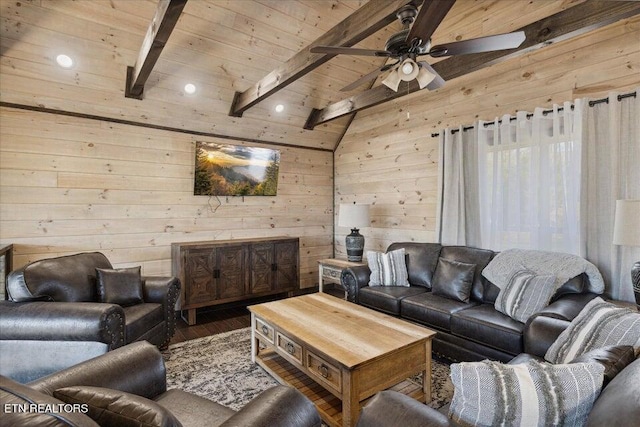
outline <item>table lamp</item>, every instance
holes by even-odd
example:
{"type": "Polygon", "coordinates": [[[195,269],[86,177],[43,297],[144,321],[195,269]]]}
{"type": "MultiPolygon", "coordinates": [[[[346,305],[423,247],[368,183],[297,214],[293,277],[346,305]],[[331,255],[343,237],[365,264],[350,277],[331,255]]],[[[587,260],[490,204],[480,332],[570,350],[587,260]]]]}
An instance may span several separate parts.
{"type": "MultiPolygon", "coordinates": [[[[631,199],[627,200],[616,200],[613,240],[613,244],[625,246],[640,246],[640,199],[631,199]]],[[[640,305],[640,260],[633,265],[631,270],[631,274],[636,303],[640,305]]]]}
{"type": "Polygon", "coordinates": [[[347,235],[345,241],[346,241],[347,259],[352,262],[361,262],[364,248],[364,237],[359,232],[359,227],[365,227],[370,225],[370,218],[369,211],[370,205],[366,204],[354,204],[340,204],[338,220],[338,225],[342,227],[347,227],[351,228],[351,234],[347,235]]]}

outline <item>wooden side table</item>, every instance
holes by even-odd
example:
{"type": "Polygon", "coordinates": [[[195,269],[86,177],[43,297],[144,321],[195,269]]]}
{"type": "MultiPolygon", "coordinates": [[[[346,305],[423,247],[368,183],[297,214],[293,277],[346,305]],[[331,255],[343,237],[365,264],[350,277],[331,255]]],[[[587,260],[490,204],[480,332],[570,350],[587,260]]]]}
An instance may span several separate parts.
{"type": "Polygon", "coordinates": [[[341,284],[341,274],[344,269],[357,266],[367,265],[367,262],[352,262],[342,259],[330,258],[332,259],[324,259],[319,261],[319,292],[323,293],[323,285],[326,283],[341,284]]]}

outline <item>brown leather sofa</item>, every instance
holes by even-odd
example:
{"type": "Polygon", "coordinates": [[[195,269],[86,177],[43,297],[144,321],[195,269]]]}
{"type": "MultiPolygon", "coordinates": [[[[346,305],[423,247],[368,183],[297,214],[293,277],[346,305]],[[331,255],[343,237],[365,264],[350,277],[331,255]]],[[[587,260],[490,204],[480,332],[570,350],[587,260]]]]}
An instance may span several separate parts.
{"type": "Polygon", "coordinates": [[[165,365],[161,354],[154,346],[144,342],[136,342],[25,385],[0,375],[0,407],[3,411],[0,424],[10,426],[64,426],[129,425],[196,426],[313,427],[321,425],[321,420],[312,402],[295,389],[284,386],[277,386],[263,392],[238,412],[201,397],[177,389],[167,390],[165,365]],[[100,392],[117,396],[108,398],[92,397],[90,401],[91,409],[85,414],[83,410],[69,411],[70,405],[69,400],[58,400],[54,395],[75,389],[89,392],[96,390],[90,387],[101,387],[100,392]],[[49,410],[20,412],[18,405],[47,404],[49,410]],[[67,403],[66,410],[55,411],[60,405],[67,403]]]}
{"type": "Polygon", "coordinates": [[[559,288],[548,307],[534,316],[525,324],[515,320],[494,309],[494,303],[500,291],[480,274],[496,253],[490,250],[463,246],[445,246],[435,243],[409,243],[392,243],[386,251],[404,248],[410,287],[384,286],[368,287],[370,270],[366,265],[343,270],[341,281],[347,292],[348,300],[370,308],[420,324],[438,332],[433,342],[434,353],[453,361],[474,361],[488,358],[506,362],[521,353],[543,354],[552,342],[547,340],[546,328],[549,319],[572,320],[588,302],[598,295],[583,291],[588,277],[582,274],[570,280],[559,288]],[[434,294],[431,290],[439,258],[475,265],[469,302],[464,302],[434,294]]]}
{"type": "Polygon", "coordinates": [[[102,253],[92,252],[35,261],[18,270],[12,271],[7,280],[7,290],[9,301],[0,301],[0,373],[21,382],[26,382],[73,365],[135,341],[145,340],[160,347],[167,345],[175,331],[176,316],[175,307],[181,283],[174,277],[142,277],[142,301],[128,306],[99,302],[96,281],[96,269],[111,269],[112,265],[102,253]]]}

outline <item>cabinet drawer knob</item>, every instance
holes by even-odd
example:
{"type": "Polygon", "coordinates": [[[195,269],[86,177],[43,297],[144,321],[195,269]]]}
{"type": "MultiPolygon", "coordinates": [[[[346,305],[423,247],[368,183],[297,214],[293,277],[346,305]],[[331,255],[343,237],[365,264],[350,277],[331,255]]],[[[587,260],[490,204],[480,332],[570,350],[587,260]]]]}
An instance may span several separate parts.
{"type": "Polygon", "coordinates": [[[262,330],[263,334],[268,335],[269,330],[267,326],[266,325],[262,325],[262,330]]]}
{"type": "Polygon", "coordinates": [[[321,364],[318,368],[318,370],[321,376],[325,378],[328,378],[329,376],[329,371],[328,367],[324,364],[321,364]]]}
{"type": "Polygon", "coordinates": [[[292,343],[288,342],[286,345],[286,350],[289,354],[293,355],[295,353],[295,349],[292,343]]]}

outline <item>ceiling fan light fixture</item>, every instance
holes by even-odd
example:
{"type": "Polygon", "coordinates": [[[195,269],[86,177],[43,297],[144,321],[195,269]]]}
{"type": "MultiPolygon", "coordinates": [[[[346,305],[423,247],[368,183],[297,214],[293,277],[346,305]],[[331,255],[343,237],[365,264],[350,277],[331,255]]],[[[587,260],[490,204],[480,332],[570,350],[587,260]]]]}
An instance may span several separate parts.
{"type": "Polygon", "coordinates": [[[396,69],[391,72],[381,83],[396,92],[398,91],[399,84],[401,80],[400,76],[399,75],[399,71],[396,69]]]}
{"type": "Polygon", "coordinates": [[[419,70],[418,64],[410,58],[406,58],[402,63],[398,70],[399,78],[404,81],[409,81],[413,80],[418,76],[419,70]]]}
{"type": "Polygon", "coordinates": [[[430,72],[423,67],[419,65],[419,70],[416,79],[419,85],[420,89],[424,88],[435,79],[436,75],[430,72]]]}

